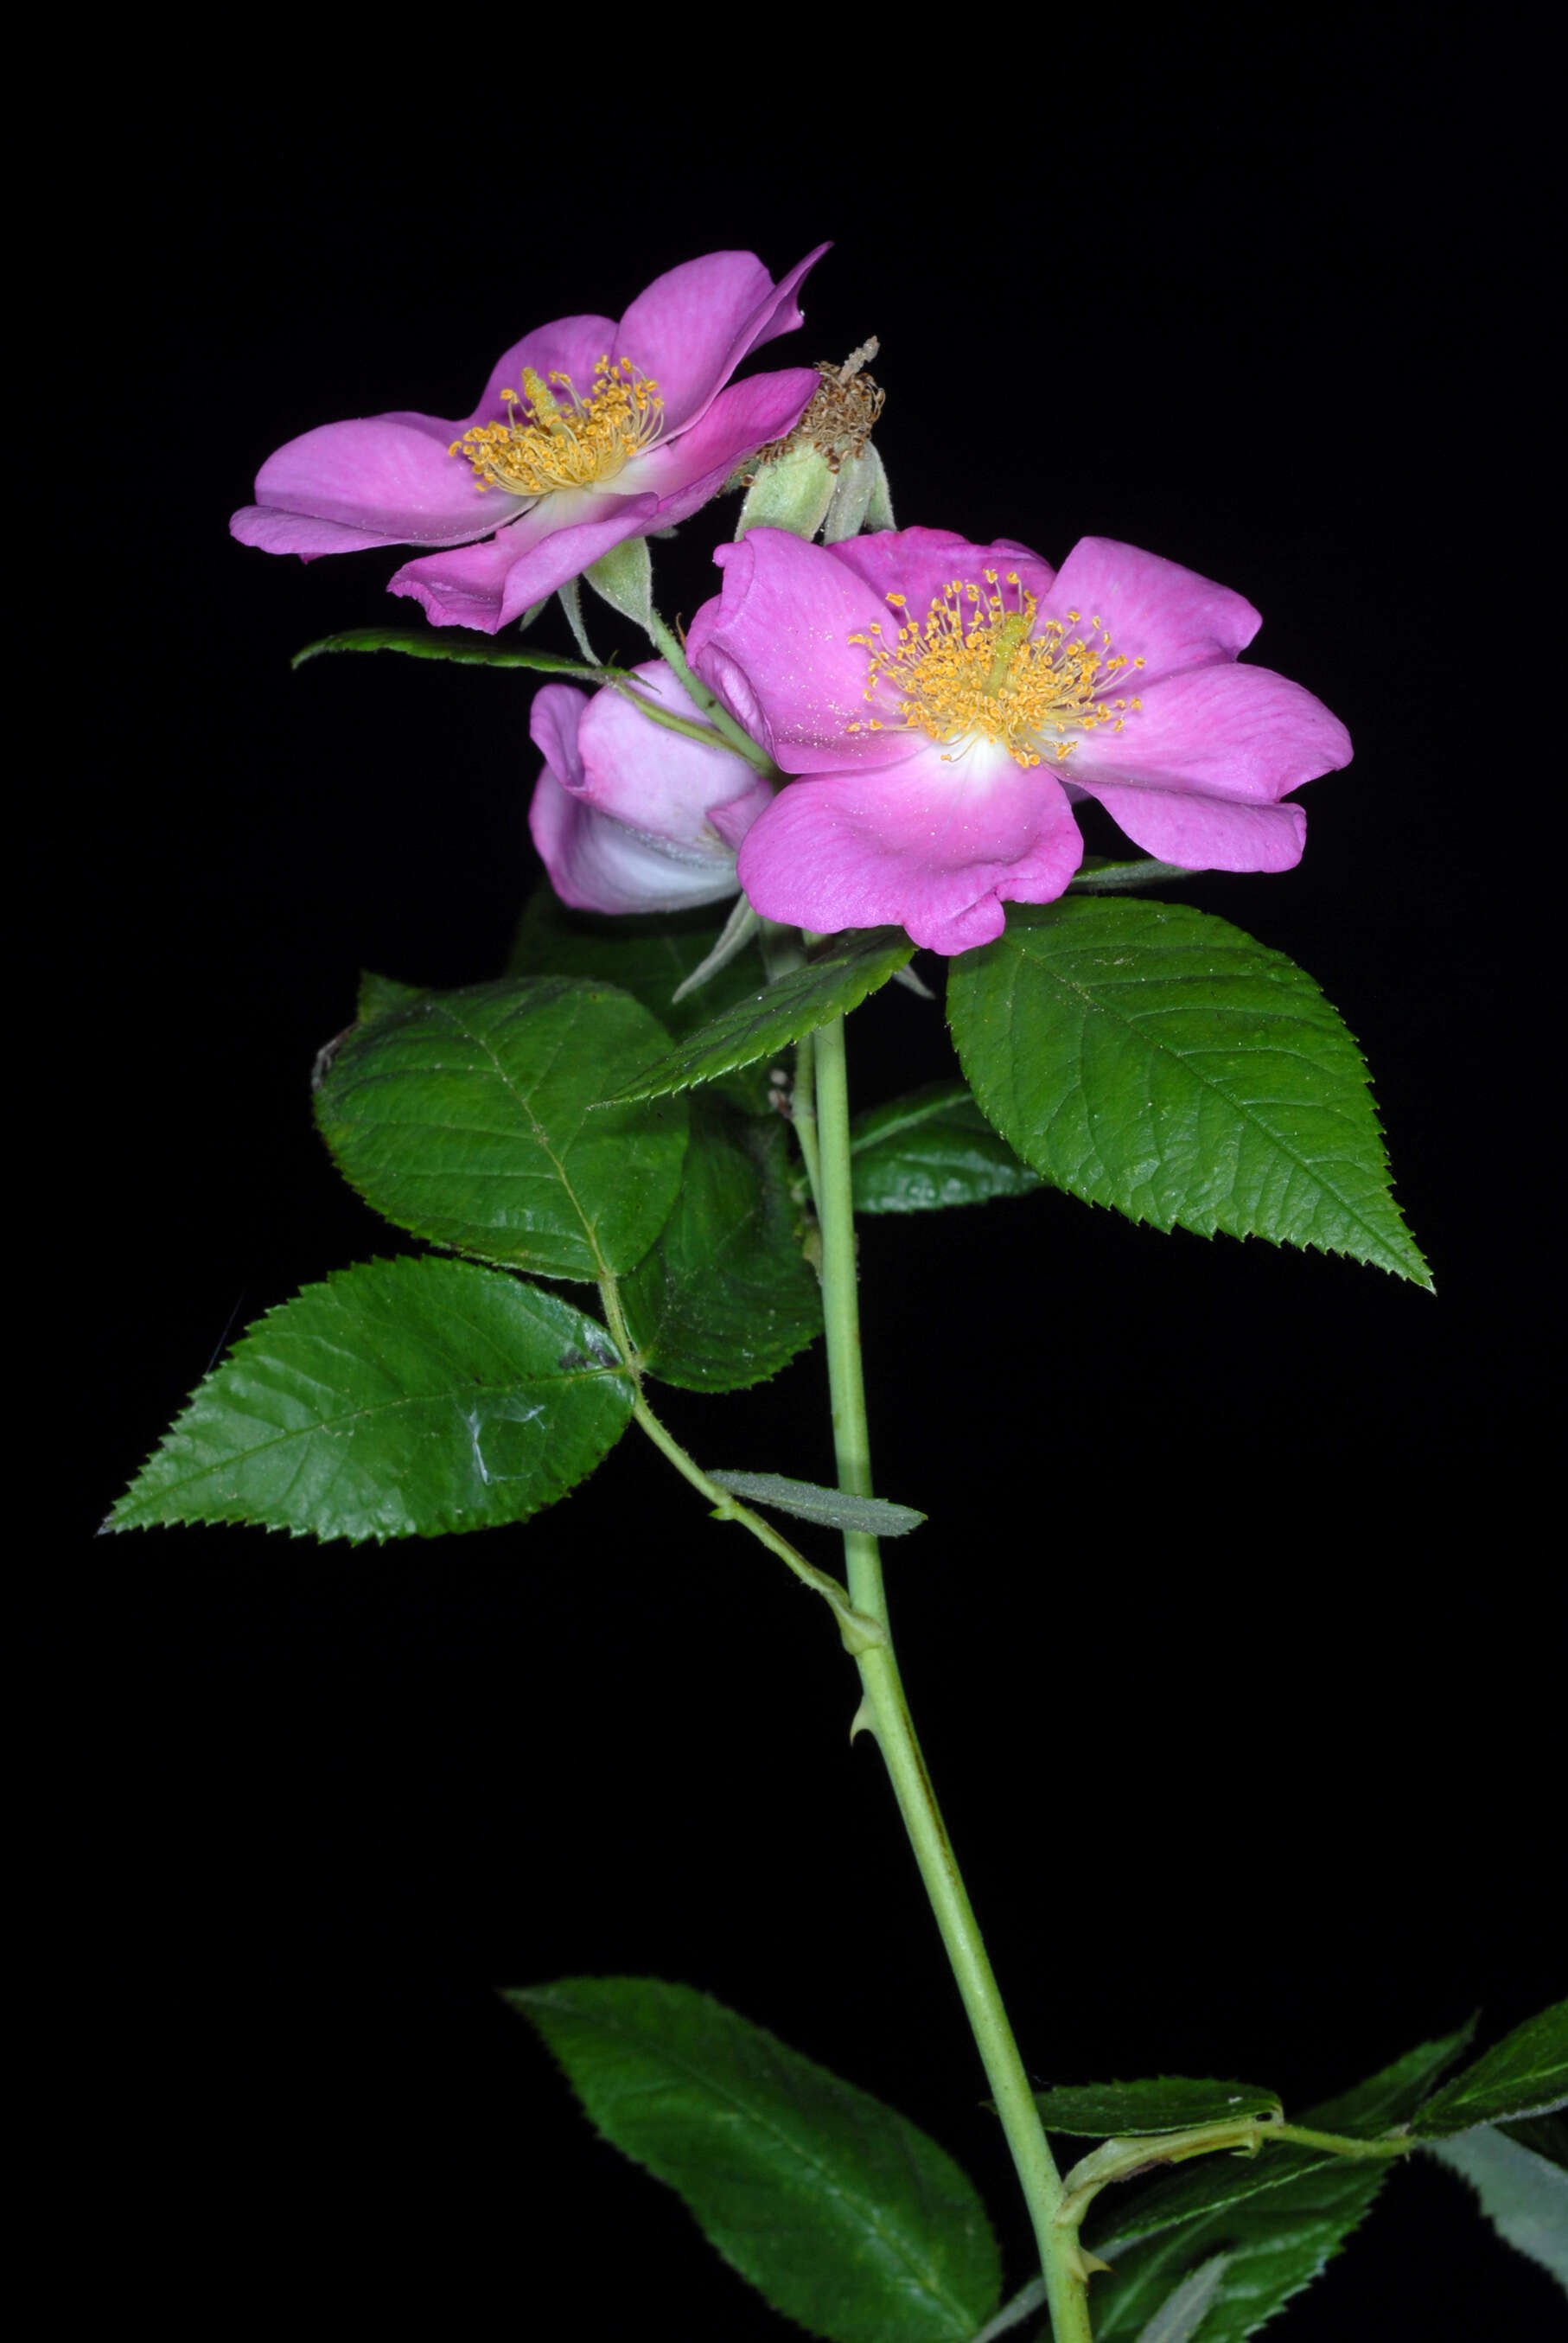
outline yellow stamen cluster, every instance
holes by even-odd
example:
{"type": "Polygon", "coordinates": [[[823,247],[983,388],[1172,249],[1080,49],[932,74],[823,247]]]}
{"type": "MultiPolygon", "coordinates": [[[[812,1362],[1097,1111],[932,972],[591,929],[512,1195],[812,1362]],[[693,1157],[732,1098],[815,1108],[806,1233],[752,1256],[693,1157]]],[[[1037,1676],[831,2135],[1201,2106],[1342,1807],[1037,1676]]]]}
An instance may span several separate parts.
{"type": "MultiPolygon", "coordinates": [[[[1146,661],[1115,653],[1098,616],[1070,639],[1063,622],[1050,618],[1035,630],[1037,597],[1022,588],[1018,573],[987,569],[981,585],[955,578],[932,603],[923,621],[903,618],[908,598],[892,592],[885,598],[900,618],[896,642],[884,643],[880,623],[849,638],[871,654],[864,699],[876,700],[885,682],[896,698],[898,721],[921,729],[938,742],[970,745],[976,737],[1002,746],[1021,767],[1039,765],[1049,749],[1060,761],[1070,755],[1078,736],[1107,723],[1119,731],[1141,699],[1105,697],[1120,670],[1146,661]]],[[[876,716],[849,724],[849,732],[887,729],[888,718],[876,716]]],[[[1083,627],[1081,613],[1070,610],[1067,619],[1074,628],[1083,627]]]]}
{"type": "Polygon", "coordinates": [[[661,434],[663,405],[655,382],[641,375],[628,360],[598,357],[587,397],[579,397],[568,375],[552,372],[548,382],[532,367],[522,369],[522,392],[530,412],[519,413],[519,393],[508,388],[500,393],[508,408],[505,421],[471,427],[448,451],[465,458],[474,468],[479,491],[496,487],[511,495],[538,497],[559,488],[592,487],[615,476],[629,458],[651,445],[661,434]],[[549,386],[558,386],[566,396],[558,399],[549,386]]]}

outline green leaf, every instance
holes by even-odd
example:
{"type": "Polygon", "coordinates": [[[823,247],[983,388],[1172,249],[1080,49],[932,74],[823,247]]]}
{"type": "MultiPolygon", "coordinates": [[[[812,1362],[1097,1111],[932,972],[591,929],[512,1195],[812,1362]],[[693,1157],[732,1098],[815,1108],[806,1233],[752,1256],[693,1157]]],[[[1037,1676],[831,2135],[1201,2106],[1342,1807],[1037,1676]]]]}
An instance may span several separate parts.
{"type": "Polygon", "coordinates": [[[749,1502],[766,1504],[788,1514],[832,1528],[882,1537],[893,1537],[908,1534],[927,1520],[925,1513],[881,1499],[857,1496],[777,1474],[709,1470],[708,1477],[725,1490],[749,1502]]]}
{"type": "Polygon", "coordinates": [[[1411,2125],[1414,2135],[1422,2139],[1448,2137],[1477,2125],[1548,2113],[1568,2104],[1568,1999],[1528,2019],[1419,2108],[1411,2125]]]}
{"type": "Polygon", "coordinates": [[[1540,2156],[1501,2129],[1483,2125],[1455,2137],[1433,2142],[1427,2151],[1469,2183],[1480,2197],[1480,2209],[1508,2244],[1543,2266],[1568,2293],[1568,2175],[1555,2162],[1540,2156]]]}
{"type": "Polygon", "coordinates": [[[822,1330],[819,1284],[801,1252],[798,1212],[788,1191],[788,1134],[783,1122],[742,1115],[721,1100],[704,1092],[692,1101],[690,1134],[678,1198],[654,1247],[622,1288],[629,1328],[648,1372],[666,1382],[689,1389],[715,1391],[749,1387],[775,1374],[822,1330]]]}
{"type": "Polygon", "coordinates": [[[710,912],[608,918],[569,910],[547,886],[537,889],[524,908],[508,955],[507,974],[566,976],[612,984],[632,995],[655,1015],[669,1035],[678,1040],[699,1031],[716,1012],[754,994],[761,982],[761,960],[754,946],[745,950],[697,994],[677,1002],[672,996],[716,946],[722,930],[710,912]]]}
{"type": "Polygon", "coordinates": [[[1033,2095],[1048,2130],[1076,2136],[1100,2137],[1139,2137],[1251,2117],[1277,2117],[1282,2111],[1278,2095],[1257,2087],[1207,2078],[1164,2077],[1125,2083],[1054,2087],[1033,2095]]]}
{"type": "Polygon", "coordinates": [[[317,1092],[317,1120],[348,1182],[387,1219],[437,1243],[499,1263],[588,1281],[634,1267],[654,1242],[677,1198],[686,1142],[685,1101],[596,1111],[596,1104],[659,1043],[662,1030],[641,1005],[617,990],[552,979],[514,979],[444,993],[427,993],[348,1033],[317,1092]]]}
{"type": "Polygon", "coordinates": [[[633,1394],[604,1328],[553,1294],[468,1264],[434,1259],[393,1259],[344,1270],[265,1314],[203,1383],[105,1524],[116,1530],[163,1523],[242,1522],[353,1542],[441,1534],[519,1521],[558,1498],[596,1467],[626,1425],[633,1394]]]}
{"type": "Polygon", "coordinates": [[[1557,2114],[1502,2124],[1499,2128],[1508,2137],[1563,2171],[1568,2173],[1568,2123],[1557,2114]]]}
{"type": "Polygon", "coordinates": [[[905,1212],[974,1203],[1034,1191],[1042,1184],[1039,1174],[1022,1162],[985,1117],[964,1082],[953,1081],[934,1083],[858,1116],[851,1131],[852,1177],[855,1210],[869,1212],[905,1212]]]}
{"type": "Polygon", "coordinates": [[[393,651],[416,659],[500,669],[522,669],[586,679],[598,685],[611,679],[614,670],[520,646],[512,637],[499,641],[461,628],[422,630],[393,627],[378,627],[337,632],[309,644],[293,656],[290,667],[295,669],[323,653],[393,651]]]}
{"type": "Polygon", "coordinates": [[[1177,882],[1210,874],[1145,857],[1128,860],[1085,855],[1076,875],[1069,883],[1069,893],[1102,893],[1131,891],[1160,884],[1177,882]]]}
{"type": "Polygon", "coordinates": [[[361,970],[357,1000],[357,1021],[364,1024],[393,1010],[404,1007],[421,998],[427,988],[422,988],[368,970],[361,970]]]}
{"type": "Polygon", "coordinates": [[[909,961],[915,947],[901,929],[847,930],[813,952],[805,966],[766,986],[754,988],[726,1014],[707,1024],[616,1093],[621,1099],[645,1098],[683,1090],[776,1053],[799,1038],[852,1009],[909,961]]]}
{"type": "MultiPolygon", "coordinates": [[[[1342,2166],[1342,2157],[1281,2143],[1266,2145],[1254,2157],[1212,2155],[1157,2183],[1128,2202],[1119,2189],[1099,2200],[1107,2226],[1094,2235],[1094,2250],[1109,2258],[1118,2257],[1126,2246],[1166,2231],[1213,2219],[1311,2171],[1342,2166]]],[[[1362,2138],[1378,2137],[1409,2117],[1437,2078],[1468,2046],[1476,2024],[1473,2018],[1452,2035],[1420,2046],[1338,2098],[1319,2106],[1299,2120],[1316,2129],[1362,2138]]]]}
{"type": "Polygon", "coordinates": [[[1161,2304],[1140,2333],[1137,2343],[1189,2343],[1197,2332],[1221,2284],[1230,2258],[1224,2254],[1215,2256],[1188,2275],[1161,2304]]]}
{"type": "Polygon", "coordinates": [[[601,2135],[677,2191],[719,2253],[775,2308],[830,2343],[968,2343],[995,2307],[1000,2292],[1000,2258],[981,2202],[966,2177],[941,2148],[900,2115],[832,2075],[703,1994],[656,1979],[570,1979],[504,1996],[538,2027],[601,2135]]]}
{"type": "Polygon", "coordinates": [[[952,962],[948,1009],[960,1059],[981,1108],[1021,1157],[1055,1185],[1159,1227],[1255,1236],[1346,1254],[1430,1288],[1431,1278],[1390,1194],[1386,1160],[1360,1052],[1338,1015],[1304,971],[1223,921],[1184,907],[1111,898],[1011,908],[1004,937],[952,962]]]}
{"type": "MultiPolygon", "coordinates": [[[[754,942],[743,950],[699,990],[678,1001],[674,995],[716,948],[722,931],[707,910],[681,915],[606,917],[576,912],[562,904],[547,885],[531,895],[517,928],[508,962],[508,975],[553,975],[596,980],[628,991],[657,1017],[669,1037],[678,1040],[696,1032],[720,1012],[754,995],[763,980],[761,959],[754,942]]],[[[767,1067],[738,1070],[721,1083],[722,1094],[755,1114],[769,1111],[767,1067]]]]}
{"type": "Polygon", "coordinates": [[[1134,2343],[1179,2285],[1218,2253],[1227,2257],[1220,2284],[1196,2333],[1198,2343],[1236,2343],[1257,2331],[1319,2274],[1367,2211],[1386,2174],[1382,2165],[1332,2159],[1304,2165],[1292,2150],[1271,2147],[1265,2155],[1291,2158],[1295,2168],[1270,2191],[1117,2253],[1112,2274],[1094,2279],[1091,2296],[1096,2343],[1134,2343]]]}

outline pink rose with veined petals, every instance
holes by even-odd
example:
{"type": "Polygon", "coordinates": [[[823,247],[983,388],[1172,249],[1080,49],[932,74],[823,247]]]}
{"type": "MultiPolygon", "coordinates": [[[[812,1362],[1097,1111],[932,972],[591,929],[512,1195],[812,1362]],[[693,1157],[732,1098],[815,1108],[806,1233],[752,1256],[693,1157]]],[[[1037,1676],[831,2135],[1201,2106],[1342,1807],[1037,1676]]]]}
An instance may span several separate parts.
{"type": "Polygon", "coordinates": [[[951,955],[1000,934],[1006,900],[1046,902],[1062,894],[1082,859],[1073,800],[1095,797],[1140,848],[1189,870],[1282,870],[1301,859],[1306,818],[1284,793],[1351,759],[1346,729],[1307,690],[1264,669],[1237,664],[1261,621],[1243,598],[1168,560],[1104,538],[1081,539],[1060,570],[1010,540],[978,547],[950,531],[918,528],[819,546],[767,528],[717,551],[724,587],[695,617],[686,648],[693,668],[793,779],[747,834],[738,862],[743,890],[762,916],[826,933],[859,925],[901,924],[918,943],[951,955]]]}
{"type": "Polygon", "coordinates": [[[556,894],[574,908],[613,914],[679,910],[734,896],[739,890],[735,850],[773,798],[772,788],[709,726],[666,662],[655,659],[630,671],[628,681],[639,697],[709,732],[712,746],[658,724],[619,687],[607,687],[590,698],[567,685],[548,685],[534,698],[529,729],[546,761],[530,806],[530,830],[556,894]]]}
{"type": "Polygon", "coordinates": [[[571,317],[528,335],[499,359],[476,410],[461,422],[406,411],[323,426],[292,440],[267,459],[256,478],[257,503],[235,514],[230,529],[242,542],[307,558],[384,544],[442,548],[402,567],[388,590],[418,598],[435,625],[460,624],[494,632],[579,574],[626,538],[679,523],[716,494],[746,455],[791,428],[820,384],[817,369],[799,367],[731,384],[729,377],[752,349],[802,323],[795,291],[827,246],[819,246],[776,285],[754,254],[720,251],[679,266],[650,284],[618,321],[598,316],[571,317]]]}

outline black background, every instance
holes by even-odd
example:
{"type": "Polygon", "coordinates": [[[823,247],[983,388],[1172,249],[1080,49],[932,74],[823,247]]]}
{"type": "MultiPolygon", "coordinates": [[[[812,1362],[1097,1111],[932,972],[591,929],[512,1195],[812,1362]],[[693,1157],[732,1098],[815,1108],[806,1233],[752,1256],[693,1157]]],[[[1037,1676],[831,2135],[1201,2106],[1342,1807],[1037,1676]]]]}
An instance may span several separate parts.
{"type": "MultiPolygon", "coordinates": [[[[1313,688],[1351,726],[1355,763],[1311,787],[1306,860],[1283,878],[1206,880],[1187,893],[1308,965],[1369,1052],[1405,1209],[1435,1268],[1437,1299],[1344,1262],[1145,1231],[1060,1196],[864,1228],[862,1302],[880,1485],[933,1518],[889,1564],[910,1694],[1031,2067],[1045,2080],[1170,2070],[1255,2077],[1299,2108],[1483,2006],[1490,2037],[1563,1990],[1548,1727],[1562,1644],[1528,1493],[1539,1454],[1546,1111],[1525,1041],[1518,935],[1537,920],[1532,714],[1549,699],[1527,582],[1542,482],[1527,441],[1539,314],[1530,126],[1521,91],[1411,31],[1141,34],[1076,18],[917,35],[902,19],[788,29],[724,72],[680,30],[489,16],[366,55],[264,41],[217,100],[128,108],[79,163],[109,327],[54,384],[77,439],[50,460],[112,472],[108,510],[74,525],[64,608],[95,646],[57,688],[70,757],[45,764],[68,909],[48,948],[92,1048],[56,1063],[85,1135],[67,1386],[93,1395],[75,1415],[66,1736],[94,1785],[66,1836],[89,1993],[80,2137],[124,2237],[116,2270],[178,2331],[222,2332],[265,2302],[447,2333],[782,2335],[656,2187],[597,2143],[495,1985],[615,1970],[688,1979],[904,2108],[957,2152],[996,2208],[1014,2284],[1028,2266],[1010,2173],[871,1745],[847,1746],[852,1675],[819,1607],[628,1442],[593,1483],[529,1526],[436,1544],[349,1552],[230,1531],[85,1541],[228,1332],[328,1269],[397,1243],[335,1179],[308,1120],[311,1052],[348,1019],[358,967],[446,984],[494,973],[531,878],[525,681],[394,660],[286,662],[313,636],[396,616],[377,554],[303,566],[232,546],[224,526],[270,448],[319,421],[394,407],[464,414],[496,354],[529,327],[582,308],[617,313],[660,269],[721,245],[755,247],[776,273],[831,236],[781,365],[882,338],[883,447],[899,518],[1022,538],[1059,562],[1081,533],[1121,536],[1226,581],[1265,613],[1255,657],[1313,688]]],[[[1547,2335],[1562,2304],[1433,2168],[1395,2176],[1370,2225],[1286,2322],[1293,2337],[1547,2335]]],[[[753,1394],[667,1408],[707,1460],[830,1478],[819,1357],[753,1394]]],[[[859,1103],[946,1070],[940,1012],[893,989],[851,1028],[859,1103]]],[[[724,508],[658,552],[661,600],[690,617],[724,508]]]]}

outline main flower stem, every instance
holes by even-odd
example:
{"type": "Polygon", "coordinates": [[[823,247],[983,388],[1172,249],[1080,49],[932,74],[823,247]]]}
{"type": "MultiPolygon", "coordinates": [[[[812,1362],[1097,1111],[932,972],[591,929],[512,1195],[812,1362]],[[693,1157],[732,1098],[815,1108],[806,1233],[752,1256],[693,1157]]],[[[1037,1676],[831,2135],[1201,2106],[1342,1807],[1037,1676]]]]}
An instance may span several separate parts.
{"type": "MultiPolygon", "coordinates": [[[[916,1736],[892,1645],[878,1543],[869,1535],[849,1532],[844,1539],[849,1600],[856,1613],[878,1621],[889,1638],[857,1654],[863,1692],[860,1717],[879,1744],[1023,2188],[1041,2258],[1056,2343],[1091,2343],[1085,2275],[1076,2238],[1052,2218],[1062,2199],[1062,2187],[989,1958],[916,1736]]],[[[809,1073],[814,1079],[823,1298],[834,1433],[840,1488],[858,1496],[873,1494],[859,1334],[845,1041],[841,1017],[818,1030],[809,1073]]]]}

